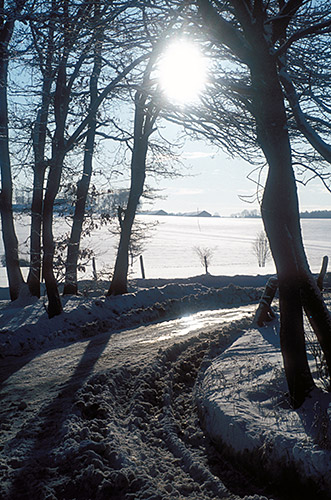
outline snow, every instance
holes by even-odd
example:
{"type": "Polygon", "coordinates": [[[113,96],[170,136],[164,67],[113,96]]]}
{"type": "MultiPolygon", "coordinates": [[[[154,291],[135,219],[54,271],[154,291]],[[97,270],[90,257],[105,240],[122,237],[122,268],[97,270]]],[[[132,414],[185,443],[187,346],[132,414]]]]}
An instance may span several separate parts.
{"type": "MultiPolygon", "coordinates": [[[[276,273],[273,260],[269,259],[264,268],[259,268],[256,256],[253,251],[253,244],[257,235],[263,228],[262,220],[258,218],[247,218],[187,217],[138,215],[138,222],[147,223],[155,227],[144,242],[142,253],[146,277],[150,279],[161,278],[187,278],[198,275],[204,270],[194,249],[196,247],[207,248],[214,251],[209,268],[210,274],[231,276],[247,274],[251,275],[276,273]]],[[[301,219],[305,249],[313,272],[319,272],[323,257],[329,253],[331,242],[331,219],[301,219]]],[[[82,247],[92,249],[95,253],[97,273],[105,279],[109,279],[110,272],[114,265],[117,243],[117,239],[111,234],[106,226],[99,224],[98,228],[91,231],[90,236],[83,238],[82,247]]],[[[20,245],[20,255],[28,260],[29,248],[29,216],[23,213],[16,221],[16,228],[20,245]]],[[[69,228],[65,218],[55,215],[54,222],[54,231],[55,237],[65,234],[69,228]]],[[[132,279],[142,276],[138,258],[130,269],[132,279]]],[[[6,291],[7,281],[5,268],[0,266],[0,286],[6,291]]],[[[84,273],[80,273],[80,279],[92,279],[92,265],[88,264],[84,273]]],[[[0,256],[4,253],[3,244],[0,238],[0,256]]],[[[23,273],[27,274],[28,268],[23,268],[23,273]]]]}
{"type": "Polygon", "coordinates": [[[331,491],[331,418],[331,402],[329,394],[323,393],[321,389],[315,389],[300,409],[295,411],[290,408],[287,398],[287,390],[280,349],[278,323],[261,328],[250,328],[216,359],[205,372],[198,390],[200,410],[203,422],[214,442],[225,445],[239,456],[251,455],[259,466],[268,471],[274,480],[283,480],[284,468],[293,471],[307,482],[312,481],[323,491],[331,491]]]}
{"type": "MultiPolygon", "coordinates": [[[[0,350],[1,356],[20,355],[26,354],[31,351],[44,349],[92,336],[108,330],[115,331],[172,316],[208,308],[217,308],[223,305],[238,305],[251,300],[258,300],[260,292],[251,287],[237,287],[226,277],[201,276],[194,279],[192,283],[171,283],[164,284],[168,280],[162,280],[163,285],[160,287],[160,280],[138,280],[140,288],[123,296],[105,297],[108,283],[99,281],[97,285],[99,296],[85,296],[62,297],[64,313],[49,320],[46,311],[46,298],[33,300],[23,292],[18,300],[13,302],[3,301],[0,311],[0,350]],[[155,282],[159,286],[152,286],[155,282]],[[147,284],[147,288],[141,286],[147,284]]],[[[256,283],[265,283],[266,278],[261,276],[250,280],[256,283]]],[[[79,286],[82,294],[87,293],[88,282],[79,286]]],[[[244,281],[238,277],[240,283],[244,281]]]]}
{"type": "MultiPolygon", "coordinates": [[[[291,481],[300,476],[313,481],[317,499],[327,498],[331,486],[330,429],[331,398],[321,390],[296,411],[289,408],[280,352],[277,319],[266,328],[256,328],[252,323],[256,305],[268,276],[198,276],[185,280],[133,280],[129,295],[105,298],[108,282],[80,283],[81,296],[63,299],[64,311],[62,315],[48,320],[43,299],[33,300],[23,294],[17,302],[2,301],[0,312],[1,379],[0,497],[6,499],[126,499],[141,500],[241,498],[259,500],[275,497],[272,488],[247,479],[240,466],[231,467],[209,443],[209,436],[217,447],[270,474],[267,485],[284,481],[284,469],[290,472],[291,481]],[[198,408],[204,432],[199,425],[196,404],[198,408]]],[[[315,497],[306,495],[290,494],[291,500],[315,497]]]]}

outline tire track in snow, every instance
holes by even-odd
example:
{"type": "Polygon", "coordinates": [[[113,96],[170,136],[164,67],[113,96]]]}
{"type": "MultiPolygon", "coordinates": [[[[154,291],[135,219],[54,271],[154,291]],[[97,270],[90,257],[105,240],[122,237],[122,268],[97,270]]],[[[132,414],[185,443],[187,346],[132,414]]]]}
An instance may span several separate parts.
{"type": "MultiPolygon", "coordinates": [[[[247,306],[234,310],[213,312],[208,325],[206,312],[204,323],[198,314],[189,329],[188,320],[182,320],[182,332],[178,320],[136,329],[112,336],[103,334],[91,340],[47,353],[35,359],[9,379],[4,397],[12,427],[11,439],[2,441],[0,464],[0,497],[6,499],[91,499],[162,500],[177,499],[206,500],[220,498],[234,499],[239,497],[233,492],[238,481],[243,485],[239,493],[254,491],[238,472],[228,469],[226,483],[211,472],[208,462],[210,458],[210,444],[200,428],[194,401],[194,383],[204,358],[212,348],[222,349],[241,331],[249,325],[254,307],[247,306]],[[9,410],[15,389],[30,390],[26,408],[9,410]],[[47,372],[50,379],[46,386],[41,383],[47,372]],[[219,324],[229,322],[231,326],[216,328],[217,320],[219,324]],[[234,322],[239,313],[244,319],[234,322]],[[39,372],[41,379],[36,378],[39,372]]],[[[255,499],[265,498],[256,494],[255,499]]]]}

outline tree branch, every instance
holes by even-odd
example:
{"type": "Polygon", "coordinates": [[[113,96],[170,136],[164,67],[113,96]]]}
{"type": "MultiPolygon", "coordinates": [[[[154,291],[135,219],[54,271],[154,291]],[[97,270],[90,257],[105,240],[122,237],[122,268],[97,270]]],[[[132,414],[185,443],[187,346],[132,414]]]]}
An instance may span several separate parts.
{"type": "Polygon", "coordinates": [[[299,30],[295,33],[282,45],[275,51],[274,55],[277,57],[283,54],[294,42],[312,34],[325,34],[331,32],[331,18],[330,20],[324,21],[301,30],[299,30]],[[325,28],[329,28],[326,31],[325,28]]]}
{"type": "Polygon", "coordinates": [[[288,0],[288,2],[281,8],[277,17],[272,20],[272,40],[274,44],[280,38],[285,35],[286,30],[291,20],[295,14],[300,8],[304,3],[305,0],[288,0]]]}
{"type": "Polygon", "coordinates": [[[209,28],[212,34],[217,41],[225,45],[232,50],[235,55],[244,62],[247,63],[251,60],[251,52],[240,33],[233,25],[222,17],[212,5],[209,0],[198,0],[197,2],[200,14],[209,28]]]}
{"type": "Polygon", "coordinates": [[[123,78],[135,67],[150,56],[149,52],[139,57],[125,68],[114,80],[108,84],[100,94],[93,104],[90,108],[88,114],[73,133],[66,143],[66,151],[70,151],[85,128],[99,107],[102,102],[123,78]]]}
{"type": "Polygon", "coordinates": [[[331,148],[314,130],[307,121],[299,103],[299,99],[292,81],[285,68],[281,68],[279,74],[280,80],[285,90],[286,96],[289,102],[298,128],[304,136],[313,147],[325,160],[331,163],[331,148]]]}

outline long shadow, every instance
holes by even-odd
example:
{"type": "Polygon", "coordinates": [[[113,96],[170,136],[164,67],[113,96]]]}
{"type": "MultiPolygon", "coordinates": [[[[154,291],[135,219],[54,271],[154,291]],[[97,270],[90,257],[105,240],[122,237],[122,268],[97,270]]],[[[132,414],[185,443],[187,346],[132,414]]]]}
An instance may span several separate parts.
{"type": "MultiPolygon", "coordinates": [[[[8,500],[27,500],[43,498],[42,496],[38,496],[38,487],[43,476],[43,471],[47,465],[48,459],[54,447],[58,444],[59,436],[64,422],[71,407],[77,392],[89,376],[102,353],[106,347],[111,334],[106,333],[93,339],[88,343],[83,355],[70,379],[66,382],[56,398],[51,401],[31,422],[32,430],[35,435],[35,442],[22,468],[19,469],[14,479],[8,498],[8,500]]],[[[14,442],[18,438],[14,438],[14,442]]]]}
{"type": "Polygon", "coordinates": [[[33,352],[27,355],[19,357],[13,356],[9,356],[3,359],[0,359],[0,390],[1,390],[5,381],[11,376],[18,371],[36,357],[40,355],[44,352],[37,351],[39,352],[33,352]]]}

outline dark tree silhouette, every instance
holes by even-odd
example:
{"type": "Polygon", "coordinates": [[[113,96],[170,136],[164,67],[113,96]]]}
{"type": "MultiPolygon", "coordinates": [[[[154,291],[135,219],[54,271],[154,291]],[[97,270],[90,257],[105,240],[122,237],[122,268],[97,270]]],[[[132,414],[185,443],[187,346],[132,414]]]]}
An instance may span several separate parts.
{"type": "Polygon", "coordinates": [[[5,4],[4,0],[1,0],[0,5],[0,114],[0,161],[1,181],[0,204],[2,231],[4,245],[9,288],[11,300],[17,299],[21,289],[24,284],[24,280],[19,266],[18,245],[18,241],[14,224],[12,205],[12,196],[13,192],[11,167],[9,145],[7,92],[8,84],[8,67],[10,55],[9,46],[13,33],[15,23],[20,15],[26,2],[23,0],[16,1],[10,6],[5,4]]]}
{"type": "Polygon", "coordinates": [[[129,250],[132,228],[138,204],[143,192],[146,174],[146,160],[150,135],[153,133],[153,128],[159,111],[150,97],[146,94],[145,89],[148,85],[152,66],[148,63],[142,89],[137,91],[135,97],[135,109],[134,128],[133,145],[131,163],[131,175],[129,196],[125,210],[120,207],[118,215],[120,223],[120,239],[116,259],[113,277],[108,291],[108,295],[117,295],[127,293],[127,282],[129,259],[129,250]]]}
{"type": "MultiPolygon", "coordinates": [[[[236,151],[247,157],[260,147],[268,164],[268,174],[264,190],[261,209],[264,224],[277,270],[279,288],[281,328],[280,333],[285,370],[293,407],[299,407],[314,385],[307,361],[303,322],[303,307],[308,313],[324,353],[328,368],[331,374],[331,320],[319,289],[310,271],[303,245],[299,217],[298,199],[293,164],[293,152],[305,164],[304,158],[315,158],[318,153],[321,162],[330,162],[331,148],[324,140],[330,129],[329,85],[330,81],[330,46],[325,43],[331,28],[330,9],[328,2],[311,3],[307,4],[302,0],[290,0],[281,2],[260,0],[253,2],[242,0],[231,0],[222,3],[208,0],[198,0],[198,5],[206,38],[210,40],[217,46],[220,66],[226,57],[229,61],[227,69],[223,67],[223,77],[214,80],[212,93],[206,97],[207,106],[201,113],[199,125],[186,122],[189,128],[206,130],[209,135],[213,135],[229,150],[236,151]],[[303,152],[297,152],[299,144],[303,152]],[[231,104],[226,110],[226,101],[231,104]]],[[[315,173],[319,174],[319,167],[315,162],[315,173]]]]}

